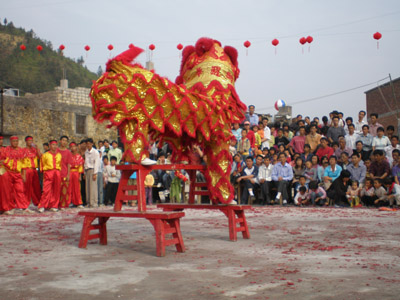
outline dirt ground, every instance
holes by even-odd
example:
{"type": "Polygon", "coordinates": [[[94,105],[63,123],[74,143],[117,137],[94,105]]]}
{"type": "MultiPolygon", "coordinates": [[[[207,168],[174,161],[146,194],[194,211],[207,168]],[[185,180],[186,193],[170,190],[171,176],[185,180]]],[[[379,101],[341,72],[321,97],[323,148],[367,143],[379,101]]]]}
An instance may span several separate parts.
{"type": "Polygon", "coordinates": [[[65,212],[28,215],[0,216],[0,299],[175,299],[388,299],[400,299],[400,212],[382,212],[375,209],[364,209],[255,207],[246,213],[250,229],[251,239],[245,240],[240,236],[237,242],[229,242],[226,216],[217,211],[202,211],[188,210],[180,223],[186,248],[186,253],[177,253],[174,247],[168,247],[166,257],[155,257],[155,240],[153,226],[145,219],[111,219],[108,223],[108,246],[102,246],[94,241],[89,242],[87,249],[79,249],[78,244],[83,218],[77,216],[78,209],[71,209],[65,212]]]}

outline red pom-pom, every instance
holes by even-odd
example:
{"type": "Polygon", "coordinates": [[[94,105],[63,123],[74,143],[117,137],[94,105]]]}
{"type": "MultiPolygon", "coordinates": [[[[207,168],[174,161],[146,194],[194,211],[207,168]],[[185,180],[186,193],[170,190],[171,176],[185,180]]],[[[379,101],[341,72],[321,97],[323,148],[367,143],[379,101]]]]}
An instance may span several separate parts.
{"type": "Polygon", "coordinates": [[[251,46],[251,44],[248,40],[244,42],[244,46],[247,48],[251,46]]]}
{"type": "Polygon", "coordinates": [[[373,34],[373,38],[377,40],[381,39],[382,35],[380,32],[377,32],[373,34]]]}
{"type": "Polygon", "coordinates": [[[275,40],[271,40],[273,41],[271,42],[273,46],[277,46],[279,44],[279,40],[277,39],[273,39],[275,40]]]}
{"type": "Polygon", "coordinates": [[[149,48],[152,52],[155,48],[155,45],[154,44],[150,44],[149,47],[149,48]]]}
{"type": "Polygon", "coordinates": [[[214,42],[214,40],[207,38],[203,37],[205,38],[200,38],[196,43],[195,47],[196,53],[198,56],[202,56],[205,52],[209,51],[212,47],[214,42]]]}
{"type": "Polygon", "coordinates": [[[180,75],[176,77],[175,82],[177,85],[183,84],[183,77],[180,75]]]}
{"type": "Polygon", "coordinates": [[[304,45],[307,41],[308,40],[304,37],[302,37],[302,39],[301,37],[299,41],[300,43],[300,44],[304,45]]]}
{"type": "Polygon", "coordinates": [[[229,57],[233,65],[237,66],[238,64],[238,54],[237,50],[233,47],[229,46],[225,46],[224,49],[225,52],[229,57]]]}
{"type": "Polygon", "coordinates": [[[107,50],[111,50],[110,51],[114,49],[113,45],[111,44],[109,44],[107,48],[109,49],[107,50]]]}
{"type": "Polygon", "coordinates": [[[43,47],[40,45],[39,45],[36,47],[39,52],[43,50],[43,47]]]}
{"type": "Polygon", "coordinates": [[[90,49],[90,46],[87,45],[83,48],[87,51],[91,50],[90,49]]]}
{"type": "Polygon", "coordinates": [[[26,47],[23,43],[20,47],[21,50],[24,51],[26,50],[26,47]]]}
{"type": "Polygon", "coordinates": [[[194,46],[190,45],[184,48],[182,52],[182,58],[180,70],[180,73],[182,73],[182,70],[185,63],[188,58],[191,54],[195,52],[195,50],[194,46]]]}
{"type": "Polygon", "coordinates": [[[179,43],[177,46],[177,48],[178,50],[182,50],[183,49],[183,45],[179,43]]]}
{"type": "Polygon", "coordinates": [[[106,65],[106,71],[109,71],[110,69],[110,64],[113,60],[117,60],[122,62],[125,63],[131,63],[138,55],[144,51],[143,49],[136,47],[132,44],[130,44],[129,47],[129,49],[123,52],[117,56],[113,59],[108,61],[106,65]]]}
{"type": "Polygon", "coordinates": [[[65,47],[62,43],[59,47],[59,50],[63,51],[65,48],[65,47]]]}
{"type": "Polygon", "coordinates": [[[306,39],[307,43],[312,43],[313,41],[313,37],[312,36],[308,36],[306,39]]]}

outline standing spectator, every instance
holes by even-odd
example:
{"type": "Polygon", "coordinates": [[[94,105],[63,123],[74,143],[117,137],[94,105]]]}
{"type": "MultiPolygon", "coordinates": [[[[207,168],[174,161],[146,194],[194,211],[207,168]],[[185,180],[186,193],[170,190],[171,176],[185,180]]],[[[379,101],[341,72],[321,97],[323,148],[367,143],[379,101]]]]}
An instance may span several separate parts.
{"type": "Polygon", "coordinates": [[[106,183],[106,190],[105,205],[114,205],[116,196],[117,195],[118,187],[121,175],[121,171],[116,169],[117,158],[113,156],[112,156],[110,160],[110,164],[104,167],[104,176],[106,183]]]}
{"type": "Polygon", "coordinates": [[[337,160],[336,156],[332,155],[329,159],[329,166],[325,168],[323,180],[324,180],[324,185],[326,190],[328,190],[328,189],[333,182],[339,177],[342,171],[342,168],[337,164],[337,160]]]}
{"type": "Polygon", "coordinates": [[[148,205],[152,205],[153,203],[152,195],[152,191],[154,183],[154,178],[152,174],[150,173],[147,175],[146,175],[144,183],[145,187],[145,192],[146,204],[148,205]]]}
{"type": "Polygon", "coordinates": [[[348,153],[344,152],[342,152],[340,158],[340,165],[344,171],[345,170],[347,169],[347,168],[350,164],[349,157],[348,153]]]}
{"type": "Polygon", "coordinates": [[[272,175],[273,166],[270,161],[270,157],[265,155],[264,160],[264,164],[259,168],[258,177],[258,181],[261,187],[261,204],[264,205],[266,204],[269,205],[271,204],[270,193],[271,189],[272,175]]]}
{"type": "Polygon", "coordinates": [[[104,143],[104,142],[103,140],[99,140],[98,143],[98,150],[102,153],[102,157],[105,150],[104,143]]]}
{"type": "Polygon", "coordinates": [[[389,127],[388,125],[386,131],[386,135],[391,141],[391,139],[394,134],[394,132],[395,130],[393,125],[389,125],[389,127]]]}
{"type": "Polygon", "coordinates": [[[355,132],[355,129],[354,124],[350,124],[347,126],[348,132],[345,137],[346,145],[346,147],[351,148],[349,149],[355,150],[356,148],[356,140],[358,136],[355,132]]]}
{"type": "Polygon", "coordinates": [[[351,180],[356,181],[358,181],[361,187],[364,185],[367,170],[364,164],[360,164],[361,162],[361,157],[359,154],[355,153],[350,157],[352,162],[347,168],[351,175],[351,180]]]}
{"type": "Polygon", "coordinates": [[[308,161],[312,159],[313,153],[311,152],[311,148],[309,144],[305,144],[304,147],[304,151],[301,155],[301,159],[302,158],[304,162],[308,161]]]}
{"type": "Polygon", "coordinates": [[[229,151],[232,156],[233,157],[237,152],[237,141],[235,137],[233,135],[230,140],[230,142],[229,151]]]}
{"type": "Polygon", "coordinates": [[[322,137],[321,140],[321,145],[319,149],[317,150],[316,154],[319,158],[321,161],[322,157],[326,156],[329,158],[332,154],[333,156],[334,152],[333,148],[329,147],[328,144],[328,140],[326,137],[322,137]]]}
{"type": "Polygon", "coordinates": [[[278,160],[280,161],[276,164],[274,166],[271,177],[275,184],[276,184],[278,193],[277,193],[275,201],[279,201],[279,198],[282,196],[283,201],[282,202],[285,206],[289,199],[288,190],[290,183],[293,178],[293,170],[291,166],[286,162],[286,153],[279,153],[278,160]]]}
{"type": "Polygon", "coordinates": [[[295,160],[295,164],[293,167],[293,180],[292,182],[294,190],[296,191],[299,184],[300,177],[304,176],[305,168],[304,163],[301,157],[297,157],[295,160]]]}
{"type": "Polygon", "coordinates": [[[363,142],[361,141],[357,141],[356,144],[356,148],[353,152],[353,154],[358,154],[360,155],[362,160],[365,161],[370,156],[369,152],[364,151],[363,148],[363,142]]]}
{"type": "Polygon", "coordinates": [[[332,120],[333,124],[333,126],[329,128],[326,136],[330,142],[330,143],[337,142],[338,142],[339,136],[345,136],[346,134],[343,127],[341,126],[339,126],[339,118],[338,116],[334,116],[332,120]]]}
{"type": "Polygon", "coordinates": [[[262,140],[260,141],[262,142],[261,149],[267,148],[269,149],[270,147],[271,131],[269,127],[268,126],[268,122],[269,122],[268,118],[264,117],[262,120],[264,129],[264,136],[262,140]]]}
{"type": "Polygon", "coordinates": [[[390,167],[388,162],[385,158],[384,152],[381,150],[375,150],[373,153],[374,158],[375,158],[371,165],[369,172],[372,179],[385,179],[390,173],[390,167]]]}
{"type": "Polygon", "coordinates": [[[113,156],[117,158],[117,164],[120,164],[120,162],[122,158],[122,153],[121,149],[118,148],[118,144],[116,140],[112,141],[112,149],[108,151],[108,155],[109,161],[111,160],[111,156],[113,156]]]}
{"type": "Polygon", "coordinates": [[[277,129],[277,136],[275,138],[275,145],[282,144],[286,147],[290,142],[288,138],[283,134],[283,130],[284,129],[281,128],[277,129]]]}
{"type": "Polygon", "coordinates": [[[241,202],[244,204],[248,204],[248,197],[254,197],[254,190],[258,173],[258,167],[253,165],[253,157],[250,156],[246,158],[246,168],[242,171],[241,176],[236,180],[239,184],[242,180],[244,183],[244,188],[242,194],[241,202]]]}
{"type": "Polygon", "coordinates": [[[360,141],[363,143],[363,149],[366,153],[366,157],[367,155],[369,157],[372,151],[372,145],[373,137],[369,132],[369,125],[363,125],[362,130],[362,134],[360,134],[356,140],[357,141],[355,142],[360,141]]]}
{"type": "Polygon", "coordinates": [[[334,153],[337,158],[339,158],[339,162],[341,162],[341,154],[346,152],[349,158],[352,154],[353,152],[353,149],[349,147],[346,146],[346,141],[344,137],[340,137],[339,140],[339,146],[335,151],[335,153],[334,153]]]}
{"type": "Polygon", "coordinates": [[[97,178],[97,174],[99,170],[100,164],[100,160],[98,152],[93,147],[93,139],[88,138],[86,142],[87,148],[85,155],[85,161],[84,165],[86,182],[86,197],[87,203],[89,207],[98,207],[98,195],[97,178]]]}
{"type": "Polygon", "coordinates": [[[248,155],[249,157],[249,153],[251,149],[251,144],[248,138],[247,137],[247,130],[245,127],[242,131],[242,136],[241,140],[238,145],[238,152],[243,158],[244,161],[248,155]]]}
{"type": "Polygon", "coordinates": [[[98,197],[98,205],[101,207],[105,206],[104,205],[104,180],[103,176],[104,170],[104,165],[101,151],[97,151],[99,152],[99,168],[97,174],[97,179],[98,197]]]}
{"type": "Polygon", "coordinates": [[[383,127],[384,126],[377,122],[378,118],[378,114],[374,113],[372,113],[371,115],[370,113],[370,117],[369,130],[370,134],[374,137],[377,135],[377,131],[379,127],[383,127]]]}
{"type": "Polygon", "coordinates": [[[306,136],[306,140],[305,143],[310,145],[311,151],[311,152],[315,153],[319,144],[320,144],[321,136],[321,135],[317,133],[317,126],[314,124],[313,123],[310,127],[310,133],[306,136]]]}
{"type": "Polygon", "coordinates": [[[392,175],[394,178],[394,182],[395,180],[396,184],[400,184],[400,180],[399,182],[400,176],[400,166],[399,162],[400,156],[400,150],[396,149],[395,148],[392,152],[393,161],[392,164],[392,175]]]}
{"type": "Polygon", "coordinates": [[[69,149],[67,148],[69,139],[67,136],[61,136],[59,142],[60,144],[58,150],[62,157],[61,166],[61,173],[60,171],[61,179],[61,188],[59,205],[61,210],[68,208],[71,202],[70,195],[70,169],[72,162],[72,155],[69,149]]]}
{"type": "Polygon", "coordinates": [[[349,127],[352,123],[353,125],[353,118],[351,117],[347,117],[345,121],[345,125],[344,127],[346,134],[346,136],[349,132],[348,126],[349,127]]]}
{"type": "Polygon", "coordinates": [[[389,139],[385,136],[384,135],[384,129],[383,127],[379,127],[377,130],[377,135],[373,138],[372,145],[372,150],[385,150],[386,148],[387,147],[391,145],[391,143],[389,139]]]}
{"type": "Polygon", "coordinates": [[[70,200],[73,206],[80,208],[83,208],[82,204],[82,199],[80,189],[80,183],[82,179],[84,160],[78,152],[77,146],[75,142],[70,142],[69,146],[72,156],[72,161],[70,171],[70,200]]]}
{"type": "Polygon", "coordinates": [[[58,150],[57,141],[52,139],[49,143],[50,147],[49,151],[42,155],[41,160],[40,168],[44,175],[43,178],[43,191],[38,208],[39,213],[43,213],[46,208],[53,212],[57,212],[58,210],[60,199],[61,179],[62,159],[62,155],[58,150]]]}
{"type": "Polygon", "coordinates": [[[253,105],[249,105],[248,107],[249,111],[247,115],[246,113],[246,120],[249,121],[250,125],[258,125],[259,118],[257,114],[255,114],[255,106],[253,105]]]}
{"type": "Polygon", "coordinates": [[[386,157],[388,160],[390,165],[392,165],[393,161],[393,154],[392,156],[393,150],[397,149],[400,150],[400,146],[398,143],[398,137],[394,135],[391,138],[391,145],[385,147],[386,157]]]}
{"type": "Polygon", "coordinates": [[[327,196],[331,199],[332,199],[336,207],[337,206],[341,207],[344,206],[348,208],[349,204],[346,197],[346,193],[349,185],[350,177],[351,175],[349,171],[343,170],[338,178],[333,181],[331,185],[327,191],[327,196]]]}
{"type": "MultiPolygon", "coordinates": [[[[247,135],[246,136],[250,142],[251,147],[253,152],[254,152],[255,146],[255,135],[254,131],[250,129],[250,123],[249,121],[245,121],[244,124],[244,129],[241,131],[246,130],[247,135]]],[[[242,135],[242,140],[243,138],[243,133],[242,135]]]]}
{"type": "Polygon", "coordinates": [[[290,148],[290,152],[293,156],[295,152],[300,154],[304,153],[304,147],[306,138],[305,135],[306,131],[304,126],[301,126],[299,129],[299,135],[292,138],[292,139],[289,144],[290,148]]]}
{"type": "Polygon", "coordinates": [[[242,134],[242,128],[239,127],[239,123],[234,123],[233,126],[232,133],[235,137],[238,143],[240,142],[242,136],[241,132],[242,134]]]}
{"type": "Polygon", "coordinates": [[[357,134],[361,134],[362,132],[362,127],[367,124],[364,120],[366,113],[365,111],[361,110],[358,115],[358,120],[355,124],[355,133],[357,134]]]}
{"type": "Polygon", "coordinates": [[[103,156],[107,156],[109,151],[113,148],[112,147],[107,139],[105,139],[103,143],[104,145],[104,147],[103,156]]]}

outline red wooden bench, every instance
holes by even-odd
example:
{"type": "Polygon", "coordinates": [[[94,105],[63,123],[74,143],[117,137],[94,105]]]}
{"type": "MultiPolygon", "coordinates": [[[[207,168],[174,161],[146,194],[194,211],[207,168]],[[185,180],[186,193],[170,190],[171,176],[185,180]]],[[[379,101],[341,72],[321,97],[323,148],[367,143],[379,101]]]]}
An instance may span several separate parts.
{"type": "Polygon", "coordinates": [[[119,212],[109,211],[93,210],[91,211],[80,211],[77,215],[85,216],[84,220],[79,244],[79,248],[86,248],[88,240],[99,239],[101,245],[107,245],[107,233],[106,224],[110,217],[139,218],[144,218],[150,221],[154,227],[156,234],[156,256],[165,256],[165,247],[171,245],[175,245],[178,252],[185,252],[185,249],[180,229],[180,218],[184,216],[184,212],[147,212],[127,211],[119,212]],[[165,238],[167,234],[172,234],[173,238],[169,239],[165,238]],[[98,230],[98,233],[94,234],[89,233],[93,230],[98,230]],[[98,224],[92,224],[96,217],[98,220],[98,224]]]}
{"type": "Polygon", "coordinates": [[[241,231],[244,239],[249,239],[250,235],[246,219],[244,209],[249,209],[252,207],[249,205],[218,205],[196,204],[158,204],[156,208],[161,208],[165,211],[182,211],[185,209],[208,209],[219,210],[227,216],[229,225],[229,237],[231,241],[237,241],[237,233],[241,231]],[[239,224],[239,226],[236,225],[239,224]]]}

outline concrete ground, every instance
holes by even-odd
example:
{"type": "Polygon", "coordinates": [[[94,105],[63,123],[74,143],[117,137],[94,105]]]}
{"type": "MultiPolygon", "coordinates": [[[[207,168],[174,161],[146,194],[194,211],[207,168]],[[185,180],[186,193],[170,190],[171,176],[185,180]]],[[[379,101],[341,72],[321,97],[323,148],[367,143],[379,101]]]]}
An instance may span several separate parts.
{"type": "Polygon", "coordinates": [[[0,216],[0,299],[175,299],[387,299],[400,299],[400,212],[382,212],[375,209],[362,209],[255,207],[247,215],[251,237],[250,241],[239,238],[237,242],[228,241],[227,218],[221,212],[187,210],[181,224],[186,249],[186,253],[176,253],[174,247],[168,247],[166,257],[155,257],[155,240],[153,227],[148,221],[140,219],[111,219],[108,223],[108,246],[102,246],[94,241],[89,242],[87,249],[79,249],[78,244],[83,218],[77,216],[77,209],[71,209],[65,212],[28,215],[0,216]]]}

